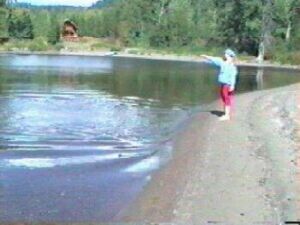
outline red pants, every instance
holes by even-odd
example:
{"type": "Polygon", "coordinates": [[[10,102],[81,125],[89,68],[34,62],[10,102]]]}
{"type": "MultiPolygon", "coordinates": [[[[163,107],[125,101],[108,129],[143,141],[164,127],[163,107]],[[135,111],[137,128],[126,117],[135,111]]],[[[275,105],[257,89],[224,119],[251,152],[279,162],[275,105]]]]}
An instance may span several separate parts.
{"type": "Polygon", "coordinates": [[[225,84],[222,84],[220,87],[220,93],[221,99],[224,105],[227,106],[232,106],[232,99],[233,91],[230,91],[230,86],[225,84]]]}

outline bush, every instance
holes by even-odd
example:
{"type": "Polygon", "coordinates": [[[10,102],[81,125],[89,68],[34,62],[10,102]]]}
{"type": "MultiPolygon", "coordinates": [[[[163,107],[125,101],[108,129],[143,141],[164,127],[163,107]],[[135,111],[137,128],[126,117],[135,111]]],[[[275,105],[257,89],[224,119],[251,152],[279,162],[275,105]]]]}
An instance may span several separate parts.
{"type": "Polygon", "coordinates": [[[31,51],[44,51],[48,50],[48,46],[47,42],[44,38],[40,37],[39,37],[35,39],[28,45],[28,49],[31,51]]]}
{"type": "Polygon", "coordinates": [[[128,49],[127,52],[129,54],[139,54],[139,50],[137,49],[128,49]]]}
{"type": "Polygon", "coordinates": [[[54,49],[57,51],[59,51],[64,48],[64,47],[63,43],[59,42],[58,43],[54,45],[54,49]]]}
{"type": "Polygon", "coordinates": [[[4,44],[4,49],[7,51],[27,51],[28,49],[28,45],[29,41],[23,40],[15,40],[13,39],[8,42],[4,44]]]}
{"type": "Polygon", "coordinates": [[[91,50],[107,49],[113,48],[112,44],[104,41],[99,41],[97,42],[92,44],[90,48],[91,48],[91,50]]]}
{"type": "Polygon", "coordinates": [[[110,48],[111,51],[115,52],[119,52],[123,49],[122,48],[118,46],[114,46],[110,48]]]}
{"type": "Polygon", "coordinates": [[[94,50],[100,49],[107,48],[107,45],[105,43],[99,42],[97,43],[95,43],[91,45],[91,49],[94,50]]]}
{"type": "Polygon", "coordinates": [[[291,64],[300,65],[300,51],[296,52],[290,53],[290,62],[291,64]]]}
{"type": "Polygon", "coordinates": [[[272,60],[280,63],[285,64],[300,65],[300,51],[289,52],[287,51],[276,51],[272,57],[272,60]]]}

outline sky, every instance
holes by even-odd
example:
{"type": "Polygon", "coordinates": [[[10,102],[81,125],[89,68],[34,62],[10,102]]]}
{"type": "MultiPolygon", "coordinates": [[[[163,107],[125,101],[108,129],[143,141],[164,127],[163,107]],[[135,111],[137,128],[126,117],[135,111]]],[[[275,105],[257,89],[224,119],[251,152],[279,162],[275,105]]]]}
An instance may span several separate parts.
{"type": "Polygon", "coordinates": [[[81,6],[90,6],[98,0],[18,0],[18,2],[22,2],[29,3],[37,5],[64,5],[81,6]]]}

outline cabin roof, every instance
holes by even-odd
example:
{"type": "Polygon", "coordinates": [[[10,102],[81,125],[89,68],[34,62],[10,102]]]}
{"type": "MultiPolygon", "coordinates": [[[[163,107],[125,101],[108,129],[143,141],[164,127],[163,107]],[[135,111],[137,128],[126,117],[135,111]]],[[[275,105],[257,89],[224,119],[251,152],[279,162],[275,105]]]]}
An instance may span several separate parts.
{"type": "Polygon", "coordinates": [[[64,22],[64,25],[69,25],[72,26],[76,31],[78,29],[76,24],[72,21],[70,19],[66,19],[64,22]]]}

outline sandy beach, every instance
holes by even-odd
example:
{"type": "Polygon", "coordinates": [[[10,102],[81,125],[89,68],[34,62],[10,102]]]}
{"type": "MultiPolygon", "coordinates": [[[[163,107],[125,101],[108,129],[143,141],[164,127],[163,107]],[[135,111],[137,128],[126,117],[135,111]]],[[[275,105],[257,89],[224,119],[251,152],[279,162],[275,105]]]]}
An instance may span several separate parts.
{"type": "Polygon", "coordinates": [[[300,221],[300,112],[300,84],[286,87],[244,94],[235,97],[235,108],[233,118],[230,122],[219,122],[217,117],[218,111],[218,103],[213,103],[201,112],[197,113],[177,135],[175,144],[174,157],[168,165],[153,176],[151,181],[144,192],[129,209],[119,214],[115,221],[142,224],[154,223],[185,224],[282,224],[286,221],[300,221]]]}

